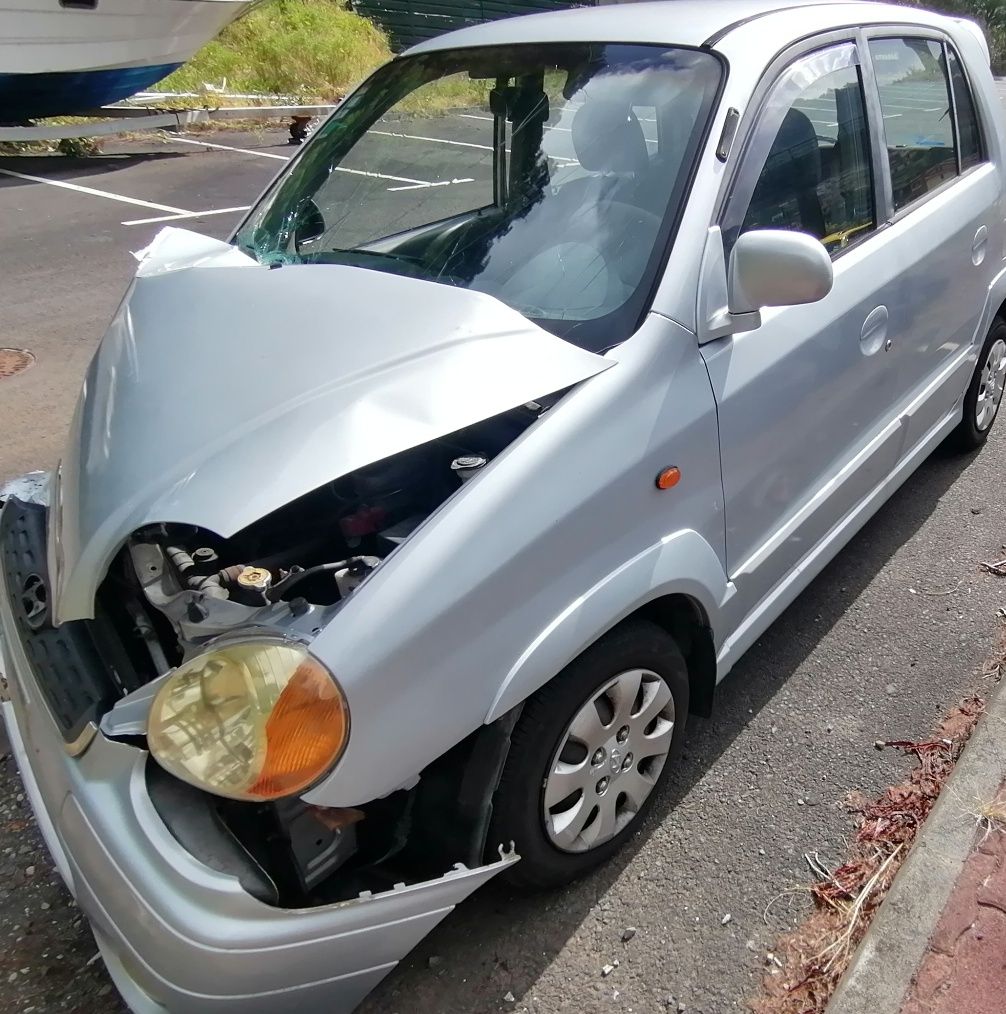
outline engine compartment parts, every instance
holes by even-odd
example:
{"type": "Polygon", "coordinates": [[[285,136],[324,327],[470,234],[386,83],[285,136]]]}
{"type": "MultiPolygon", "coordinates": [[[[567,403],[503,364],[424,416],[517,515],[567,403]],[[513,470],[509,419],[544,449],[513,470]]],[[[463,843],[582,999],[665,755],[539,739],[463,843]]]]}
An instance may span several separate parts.
{"type": "MultiPolygon", "coordinates": [[[[432,837],[423,829],[439,821],[439,801],[458,800],[457,769],[430,771],[389,795],[351,810],[313,807],[298,798],[336,766],[350,734],[349,708],[334,677],[311,657],[308,646],[337,610],[454,495],[465,495],[465,487],[548,409],[536,404],[522,406],[334,479],[227,538],[193,525],[162,523],[139,528],[113,560],[99,593],[115,604],[115,631],[129,646],[136,675],[102,732],[119,741],[144,740],[159,782],[184,783],[188,800],[201,799],[199,821],[172,813],[172,832],[191,849],[239,872],[271,905],[315,906],[434,875],[432,837]],[[223,835],[235,848],[210,844],[223,835]]],[[[480,862],[483,814],[456,813],[448,853],[480,862]]]]}
{"type": "Polygon", "coordinates": [[[149,526],[134,533],[123,555],[129,562],[112,565],[118,595],[130,604],[129,611],[152,657],[154,676],[167,670],[166,661],[198,652],[208,638],[243,624],[273,625],[280,616],[304,615],[312,609],[334,608],[346,599],[448,499],[457,493],[547,409],[540,403],[523,405],[459,431],[357,469],[288,504],[226,540],[195,526],[167,524],[149,526]],[[143,601],[134,602],[138,590],[143,601]]]}
{"type": "Polygon", "coordinates": [[[286,797],[306,789],[334,766],[349,740],[349,713],[342,691],[332,674],[300,644],[265,639],[224,644],[179,666],[162,685],[151,706],[147,732],[149,752],[162,767],[180,779],[212,793],[234,799],[262,801],[286,797]]]}

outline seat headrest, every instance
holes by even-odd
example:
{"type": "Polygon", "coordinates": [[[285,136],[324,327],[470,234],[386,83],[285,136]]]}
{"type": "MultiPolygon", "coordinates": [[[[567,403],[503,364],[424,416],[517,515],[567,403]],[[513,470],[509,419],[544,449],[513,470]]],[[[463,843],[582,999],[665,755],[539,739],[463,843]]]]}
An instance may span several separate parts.
{"type": "Polygon", "coordinates": [[[572,143],[580,165],[591,172],[638,173],[644,172],[648,164],[648,153],[644,134],[637,118],[630,108],[623,104],[588,98],[576,111],[571,126],[572,143]]]}
{"type": "Polygon", "coordinates": [[[821,182],[822,172],[820,150],[815,128],[809,117],[796,107],[789,109],[783,120],[768,157],[767,166],[790,173],[794,185],[804,187],[815,187],[821,182]]]}

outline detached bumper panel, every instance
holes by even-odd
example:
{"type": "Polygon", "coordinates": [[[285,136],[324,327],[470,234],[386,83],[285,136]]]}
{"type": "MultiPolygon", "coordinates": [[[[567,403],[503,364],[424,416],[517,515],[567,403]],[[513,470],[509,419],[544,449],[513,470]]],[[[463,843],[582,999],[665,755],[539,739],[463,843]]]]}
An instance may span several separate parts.
{"type": "Polygon", "coordinates": [[[294,910],[274,908],[248,895],[236,878],[200,863],[173,838],[151,803],[145,780],[146,751],[97,735],[80,757],[67,756],[62,735],[31,669],[0,571],[0,668],[7,676],[12,700],[3,703],[3,714],[28,795],[53,858],[89,921],[114,981],[135,1014],[271,1014],[291,1003],[297,1011],[339,1014],[351,1011],[388,971],[459,902],[518,858],[514,855],[471,871],[459,865],[439,879],[317,908],[294,910]]]}

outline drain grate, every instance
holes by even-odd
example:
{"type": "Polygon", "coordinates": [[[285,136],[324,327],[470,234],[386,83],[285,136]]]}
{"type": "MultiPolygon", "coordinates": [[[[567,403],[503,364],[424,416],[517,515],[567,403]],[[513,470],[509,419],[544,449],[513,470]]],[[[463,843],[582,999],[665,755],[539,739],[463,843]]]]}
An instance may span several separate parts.
{"type": "Polygon", "coordinates": [[[34,355],[24,349],[0,348],[0,380],[17,375],[28,369],[35,361],[34,355]]]}

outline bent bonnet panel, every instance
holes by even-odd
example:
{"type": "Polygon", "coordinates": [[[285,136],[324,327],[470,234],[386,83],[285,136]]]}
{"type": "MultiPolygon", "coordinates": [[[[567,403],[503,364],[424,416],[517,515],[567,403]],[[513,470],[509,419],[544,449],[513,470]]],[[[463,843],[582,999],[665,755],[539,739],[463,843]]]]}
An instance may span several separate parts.
{"type": "Polygon", "coordinates": [[[212,256],[196,266],[159,272],[141,270],[90,366],[61,468],[59,487],[57,613],[59,621],[92,616],[94,591],[115,551],[132,531],[146,523],[187,522],[228,537],[284,504],[348,472],[587,379],[613,364],[551,335],[490,296],[444,285],[352,267],[325,265],[266,267],[214,263],[212,256]]]}

